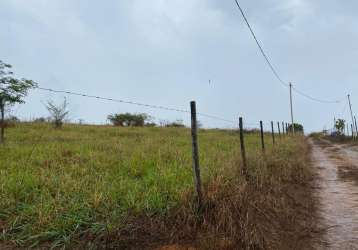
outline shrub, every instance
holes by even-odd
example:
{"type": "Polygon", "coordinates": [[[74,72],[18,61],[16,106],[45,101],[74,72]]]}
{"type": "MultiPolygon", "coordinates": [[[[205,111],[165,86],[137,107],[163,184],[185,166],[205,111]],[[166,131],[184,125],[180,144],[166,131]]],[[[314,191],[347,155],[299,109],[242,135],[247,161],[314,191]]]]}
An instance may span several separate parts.
{"type": "Polygon", "coordinates": [[[17,123],[15,122],[20,122],[20,119],[17,117],[12,115],[10,116],[6,119],[8,122],[12,122],[17,123]]]}
{"type": "Polygon", "coordinates": [[[0,120],[0,127],[7,128],[15,127],[16,123],[20,122],[20,119],[15,116],[10,116],[7,118],[3,120],[5,121],[1,122],[0,120]]]}
{"type": "Polygon", "coordinates": [[[37,123],[44,123],[48,121],[49,120],[43,117],[39,117],[39,118],[34,119],[34,122],[37,123]]]}
{"type": "Polygon", "coordinates": [[[16,124],[17,123],[11,120],[6,119],[5,121],[4,119],[3,125],[1,121],[0,122],[0,127],[6,128],[10,128],[15,127],[16,124]]]}
{"type": "Polygon", "coordinates": [[[49,112],[51,116],[51,119],[54,124],[56,128],[61,128],[63,124],[64,120],[65,120],[69,113],[68,108],[68,103],[65,97],[64,100],[62,104],[57,105],[52,101],[48,101],[46,107],[49,112]]]}
{"type": "Polygon", "coordinates": [[[144,125],[147,127],[156,127],[157,125],[157,124],[153,122],[150,122],[144,125]]]}
{"type": "Polygon", "coordinates": [[[344,135],[345,125],[346,123],[344,119],[340,119],[336,120],[335,125],[336,133],[339,137],[340,136],[344,135]]]}
{"type": "MultiPolygon", "coordinates": [[[[302,133],[304,132],[304,128],[303,125],[296,123],[294,123],[294,132],[297,133],[302,133]]],[[[292,124],[289,124],[288,129],[289,132],[292,132],[292,124]]]]}
{"type": "Polygon", "coordinates": [[[121,114],[112,114],[108,116],[108,120],[115,126],[128,127],[128,126],[141,127],[145,125],[146,121],[150,120],[150,116],[144,113],[139,114],[123,113],[121,114]]]}
{"type": "Polygon", "coordinates": [[[184,125],[182,120],[177,120],[174,122],[172,122],[165,125],[165,127],[185,127],[185,125],[184,125]]]}

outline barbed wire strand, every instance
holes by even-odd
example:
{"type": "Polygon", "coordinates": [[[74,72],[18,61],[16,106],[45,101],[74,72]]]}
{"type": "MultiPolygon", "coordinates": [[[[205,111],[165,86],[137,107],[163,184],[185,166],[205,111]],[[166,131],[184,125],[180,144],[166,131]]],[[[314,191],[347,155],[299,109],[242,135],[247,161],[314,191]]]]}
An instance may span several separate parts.
{"type": "MultiPolygon", "coordinates": [[[[69,91],[50,89],[52,88],[46,88],[38,86],[36,89],[56,93],[60,93],[69,95],[82,96],[80,97],[92,98],[100,100],[103,100],[126,104],[139,106],[148,108],[164,110],[169,111],[173,111],[181,113],[186,113],[188,114],[192,113],[188,110],[181,109],[168,107],[157,105],[148,104],[131,101],[122,100],[122,99],[104,97],[92,95],[81,93],[69,91]]],[[[234,121],[219,117],[214,115],[203,113],[198,112],[197,115],[204,117],[210,118],[211,119],[223,121],[228,123],[237,124],[234,121]]]]}
{"type": "Polygon", "coordinates": [[[307,94],[306,94],[303,92],[299,90],[295,87],[292,87],[293,91],[294,91],[300,95],[305,97],[313,101],[319,102],[322,103],[332,104],[336,104],[340,103],[346,99],[346,96],[334,101],[318,99],[307,94]]]}

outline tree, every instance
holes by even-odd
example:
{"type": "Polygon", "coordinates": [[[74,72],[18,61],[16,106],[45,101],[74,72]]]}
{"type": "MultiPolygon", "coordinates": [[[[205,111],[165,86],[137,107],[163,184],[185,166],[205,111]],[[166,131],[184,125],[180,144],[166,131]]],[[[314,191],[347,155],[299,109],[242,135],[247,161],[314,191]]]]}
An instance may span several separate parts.
{"type": "Polygon", "coordinates": [[[36,87],[38,85],[34,81],[25,79],[24,78],[18,79],[13,76],[14,73],[11,70],[12,66],[9,64],[7,64],[0,60],[0,112],[1,116],[0,123],[1,128],[0,139],[0,143],[4,143],[5,123],[5,108],[9,106],[13,105],[17,103],[25,103],[24,99],[27,95],[29,90],[36,87]]]}
{"type": "Polygon", "coordinates": [[[64,98],[64,100],[62,104],[57,105],[52,101],[47,101],[47,103],[46,107],[50,114],[52,122],[53,122],[55,127],[57,128],[61,128],[63,124],[64,120],[65,120],[69,113],[68,108],[68,103],[66,98],[64,98]]]}
{"type": "Polygon", "coordinates": [[[344,134],[345,124],[345,120],[341,119],[337,119],[339,120],[336,120],[335,124],[335,128],[337,131],[338,135],[342,135],[344,134]]]}
{"type": "Polygon", "coordinates": [[[108,116],[108,120],[115,126],[119,126],[123,127],[128,126],[135,126],[140,127],[145,125],[146,123],[146,121],[150,121],[151,119],[152,118],[148,115],[144,113],[139,114],[123,113],[121,114],[113,114],[108,116]]]}
{"type": "MultiPolygon", "coordinates": [[[[297,133],[302,133],[304,132],[304,128],[303,125],[296,123],[294,123],[294,132],[297,133]]],[[[292,133],[292,124],[289,124],[288,129],[288,131],[292,133]]]]}

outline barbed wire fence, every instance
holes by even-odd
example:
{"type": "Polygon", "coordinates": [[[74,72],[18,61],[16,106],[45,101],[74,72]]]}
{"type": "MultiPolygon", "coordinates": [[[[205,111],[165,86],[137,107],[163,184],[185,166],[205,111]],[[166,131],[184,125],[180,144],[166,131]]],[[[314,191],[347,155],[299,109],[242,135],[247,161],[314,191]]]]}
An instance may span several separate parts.
{"type": "MultiPolygon", "coordinates": [[[[262,154],[266,154],[267,144],[274,146],[280,142],[285,137],[294,134],[292,127],[292,125],[284,121],[274,121],[266,122],[262,121],[254,122],[246,122],[243,117],[237,117],[237,121],[221,117],[216,115],[199,112],[198,113],[195,100],[190,102],[190,110],[183,109],[179,108],[156,105],[105,97],[69,91],[58,90],[47,88],[37,87],[38,90],[59,94],[71,95],[100,100],[104,100],[113,102],[126,104],[153,109],[170,111],[187,114],[190,118],[191,121],[190,126],[191,131],[193,175],[194,179],[195,195],[197,199],[198,209],[203,205],[203,196],[199,157],[198,129],[199,131],[198,117],[203,117],[227,123],[231,125],[233,130],[239,132],[238,140],[240,140],[240,149],[242,161],[242,173],[246,179],[247,177],[248,169],[247,158],[247,152],[245,144],[245,137],[254,135],[258,137],[258,150],[262,151],[262,154]],[[270,142],[267,139],[271,137],[270,142]]],[[[43,139],[43,132],[35,142],[27,159],[28,162],[34,153],[37,146],[43,139]]]]}

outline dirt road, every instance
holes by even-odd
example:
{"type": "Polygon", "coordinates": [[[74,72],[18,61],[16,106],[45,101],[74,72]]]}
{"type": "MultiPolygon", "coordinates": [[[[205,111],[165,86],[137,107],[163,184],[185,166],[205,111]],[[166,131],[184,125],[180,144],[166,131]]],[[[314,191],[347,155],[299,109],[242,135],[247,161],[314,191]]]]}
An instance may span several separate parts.
{"type": "Polygon", "coordinates": [[[317,249],[358,249],[358,149],[341,144],[334,144],[325,140],[312,140],[314,165],[316,168],[318,177],[315,183],[316,189],[316,195],[320,203],[320,215],[325,232],[322,240],[316,246],[317,249]]]}

